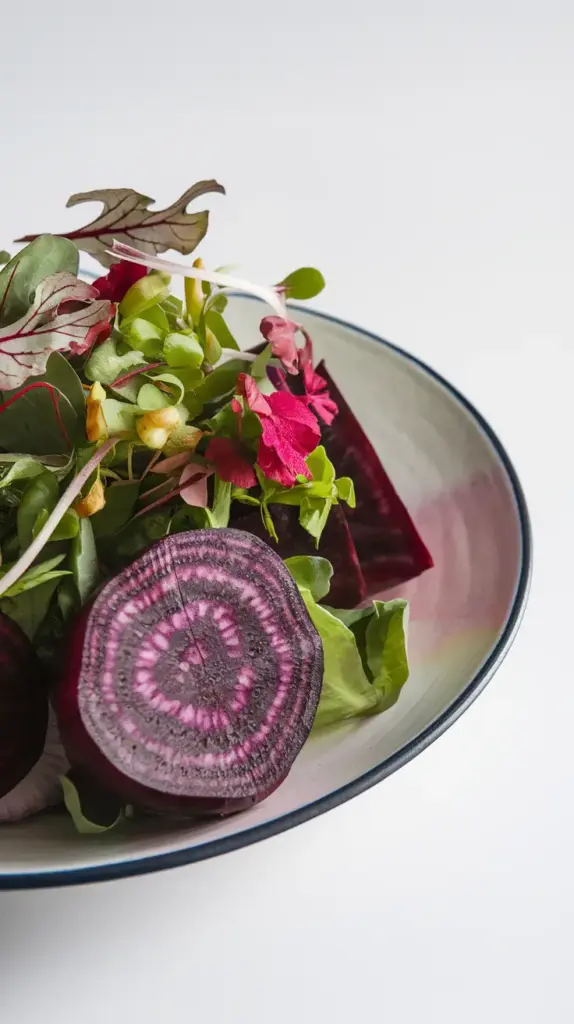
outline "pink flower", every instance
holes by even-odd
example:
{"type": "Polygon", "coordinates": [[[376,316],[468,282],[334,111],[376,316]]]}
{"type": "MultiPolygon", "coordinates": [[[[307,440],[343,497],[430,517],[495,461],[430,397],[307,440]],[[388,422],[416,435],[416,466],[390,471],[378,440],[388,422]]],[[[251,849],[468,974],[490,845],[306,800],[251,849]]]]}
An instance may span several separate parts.
{"type": "Polygon", "coordinates": [[[100,299],[106,299],[117,303],[121,302],[130,287],[140,279],[147,274],[147,267],[122,261],[111,265],[108,274],[93,282],[93,287],[97,290],[100,299]]]}
{"type": "Polygon", "coordinates": [[[256,485],[257,481],[253,467],[242,454],[239,443],[232,439],[221,437],[213,437],[209,442],[206,452],[206,459],[213,464],[220,479],[232,483],[236,486],[247,489],[256,485]]]}
{"type": "Polygon", "coordinates": [[[248,406],[258,417],[262,426],[262,434],[259,442],[257,462],[265,476],[287,487],[293,486],[299,474],[310,480],[311,474],[304,460],[317,446],[320,440],[320,429],[316,418],[301,399],[288,392],[276,392],[268,396],[261,394],[254,379],[245,374],[240,374],[238,380],[238,393],[243,396],[248,406]]]}
{"type": "Polygon", "coordinates": [[[304,347],[299,354],[299,366],[303,375],[305,391],[305,399],[308,405],[312,407],[317,415],[325,424],[330,425],[338,412],[338,407],[329,394],[327,384],[324,378],[317,374],[313,367],[313,352],[311,339],[305,332],[306,342],[304,347]]]}
{"type": "Polygon", "coordinates": [[[271,346],[273,355],[280,360],[289,374],[297,374],[299,354],[295,341],[295,336],[299,326],[292,321],[276,316],[267,316],[260,322],[260,330],[263,336],[271,346]]]}

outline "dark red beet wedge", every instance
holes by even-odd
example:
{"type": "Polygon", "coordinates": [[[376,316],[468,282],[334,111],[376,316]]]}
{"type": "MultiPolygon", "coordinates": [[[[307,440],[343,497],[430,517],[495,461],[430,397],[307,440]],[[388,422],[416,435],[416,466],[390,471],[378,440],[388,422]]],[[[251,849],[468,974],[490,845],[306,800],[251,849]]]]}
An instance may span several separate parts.
{"type": "Polygon", "coordinates": [[[56,703],[63,741],[72,764],[84,768],[93,778],[128,801],[150,809],[226,813],[244,808],[266,797],[283,781],[311,729],[322,686],[323,648],[295,584],[280,558],[264,543],[244,531],[217,529],[182,533],[163,540],[106,585],[75,626],[56,703]]]}
{"type": "Polygon", "coordinates": [[[41,672],[32,647],[26,636],[12,620],[0,612],[0,798],[6,795],[24,778],[37,762],[43,751],[48,719],[48,697],[42,682],[41,672]]]}
{"type": "Polygon", "coordinates": [[[264,525],[259,510],[236,502],[232,507],[232,515],[237,526],[259,537],[266,542],[284,559],[297,555],[320,555],[331,562],[333,569],[330,592],[325,599],[326,603],[338,608],[354,608],[363,601],[366,595],[365,583],[356,552],[342,506],[334,506],[331,510],[317,550],[314,539],[298,523],[299,510],[296,506],[272,505],[270,509],[279,541],[272,540],[264,525]]]}
{"type": "Polygon", "coordinates": [[[323,363],[317,365],[317,373],[326,380],[330,394],[340,410],[331,427],[323,426],[322,439],[329,457],[335,467],[338,476],[349,476],[354,481],[356,496],[356,509],[351,509],[344,505],[344,511],[366,583],[368,596],[397,585],[417,576],[433,566],[432,558],[421,538],[406,508],[395,490],[366,434],[323,363]]]}

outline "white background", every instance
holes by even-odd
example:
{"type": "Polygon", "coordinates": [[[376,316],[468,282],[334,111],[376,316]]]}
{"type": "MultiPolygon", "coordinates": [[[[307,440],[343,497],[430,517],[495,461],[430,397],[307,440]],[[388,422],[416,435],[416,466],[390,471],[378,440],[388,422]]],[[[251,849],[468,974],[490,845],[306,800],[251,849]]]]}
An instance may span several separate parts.
{"type": "Polygon", "coordinates": [[[62,209],[70,192],[129,185],[169,203],[194,180],[215,175],[228,186],[228,199],[215,198],[207,259],[240,263],[253,280],[273,280],[301,263],[320,265],[330,283],[320,305],[382,334],[431,362],[476,402],[504,441],[524,482],[532,513],[536,551],[534,585],[526,621],[509,658],[479,700],[441,740],[385,783],[328,815],[256,847],[171,873],[90,888],[4,895],[0,898],[0,1013],[10,1024],[201,1021],[223,1024],[386,1022],[565,1024],[574,1018],[570,971],[574,904],[572,596],[574,511],[572,443],[574,202],[573,100],[574,8],[570,0],[434,0],[336,0],[155,3],[6,3],[0,29],[0,249],[24,232],[79,226],[84,211],[62,209]]]}

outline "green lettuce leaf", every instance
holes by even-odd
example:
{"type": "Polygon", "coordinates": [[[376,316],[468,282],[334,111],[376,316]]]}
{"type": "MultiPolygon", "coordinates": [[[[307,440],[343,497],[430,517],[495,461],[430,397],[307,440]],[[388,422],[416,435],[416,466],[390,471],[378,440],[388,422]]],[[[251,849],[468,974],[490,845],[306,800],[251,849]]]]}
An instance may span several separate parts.
{"type": "Polygon", "coordinates": [[[332,568],[327,560],[319,557],[297,556],[284,561],[296,581],[310,617],[322,640],[324,656],[324,674],[322,690],[314,725],[318,729],[350,718],[380,713],[391,707],[397,700],[409,674],[406,641],[407,602],[399,599],[387,602],[375,601],[366,609],[338,610],[316,603],[328,594],[332,568]]]}
{"type": "Polygon", "coordinates": [[[314,600],[319,601],[328,594],[333,573],[333,567],[327,559],[317,556],[295,556],[285,559],[285,564],[299,587],[310,591],[314,600]]]}

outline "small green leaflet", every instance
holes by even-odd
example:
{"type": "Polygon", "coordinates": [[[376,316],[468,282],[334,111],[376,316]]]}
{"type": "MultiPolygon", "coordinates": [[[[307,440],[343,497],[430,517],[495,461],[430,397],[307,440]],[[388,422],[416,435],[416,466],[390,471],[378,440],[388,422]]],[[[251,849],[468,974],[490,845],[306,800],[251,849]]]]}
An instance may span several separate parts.
{"type": "MultiPolygon", "coordinates": [[[[57,568],[63,561],[66,555],[60,555],[46,561],[29,569],[26,573],[24,573],[16,583],[5,592],[2,599],[10,598],[31,590],[41,585],[71,574],[68,570],[60,570],[57,568]]],[[[0,576],[4,575],[10,566],[6,566],[0,573],[0,576]]]]}
{"type": "Polygon", "coordinates": [[[60,777],[65,805],[77,831],[82,834],[93,835],[108,831],[118,825],[122,818],[122,804],[116,796],[99,789],[92,782],[76,770],[72,770],[65,776],[60,777]]]}
{"type": "Polygon", "coordinates": [[[269,480],[258,472],[258,478],[262,488],[262,512],[267,529],[273,538],[276,531],[269,529],[269,515],[263,510],[274,504],[299,505],[299,523],[315,539],[317,548],[333,504],[337,504],[340,499],[345,500],[350,507],[355,507],[355,496],[353,482],[347,477],[335,480],[335,468],[328,458],[324,446],[318,446],[309,456],[306,461],[312,475],[312,480],[297,484],[290,488],[285,488],[269,480]]]}
{"type": "Polygon", "coordinates": [[[199,369],[203,362],[205,356],[197,334],[169,333],[165,339],[163,345],[163,353],[165,361],[172,367],[199,369]]]}
{"type": "Polygon", "coordinates": [[[80,522],[80,528],[77,537],[73,539],[69,563],[75,584],[82,604],[90,597],[98,582],[99,576],[98,560],[92,524],[90,518],[82,518],[80,522]]]}
{"type": "Polygon", "coordinates": [[[30,479],[44,472],[44,468],[39,461],[27,456],[24,456],[13,464],[6,474],[0,480],[0,489],[11,486],[14,482],[30,479]]]}
{"type": "Polygon", "coordinates": [[[160,271],[153,271],[138,280],[130,287],[119,306],[119,314],[126,319],[133,317],[140,316],[148,310],[166,299],[169,293],[170,276],[160,271]]]}
{"type": "Polygon", "coordinates": [[[285,290],[287,299],[306,300],[313,298],[321,292],[325,286],[325,281],[320,271],[314,268],[307,267],[297,269],[287,276],[277,287],[285,290]]]}
{"type": "Polygon", "coordinates": [[[110,386],[119,378],[136,367],[141,367],[144,371],[147,365],[143,352],[131,350],[118,356],[116,341],[112,338],[108,338],[94,349],[85,367],[84,372],[87,379],[91,381],[98,381],[104,385],[110,386]]]}
{"type": "Polygon", "coordinates": [[[57,503],[59,495],[58,483],[54,475],[48,471],[44,471],[32,479],[25,490],[17,512],[17,529],[21,552],[28,548],[34,538],[34,528],[39,516],[46,511],[51,514],[57,503]]]}

